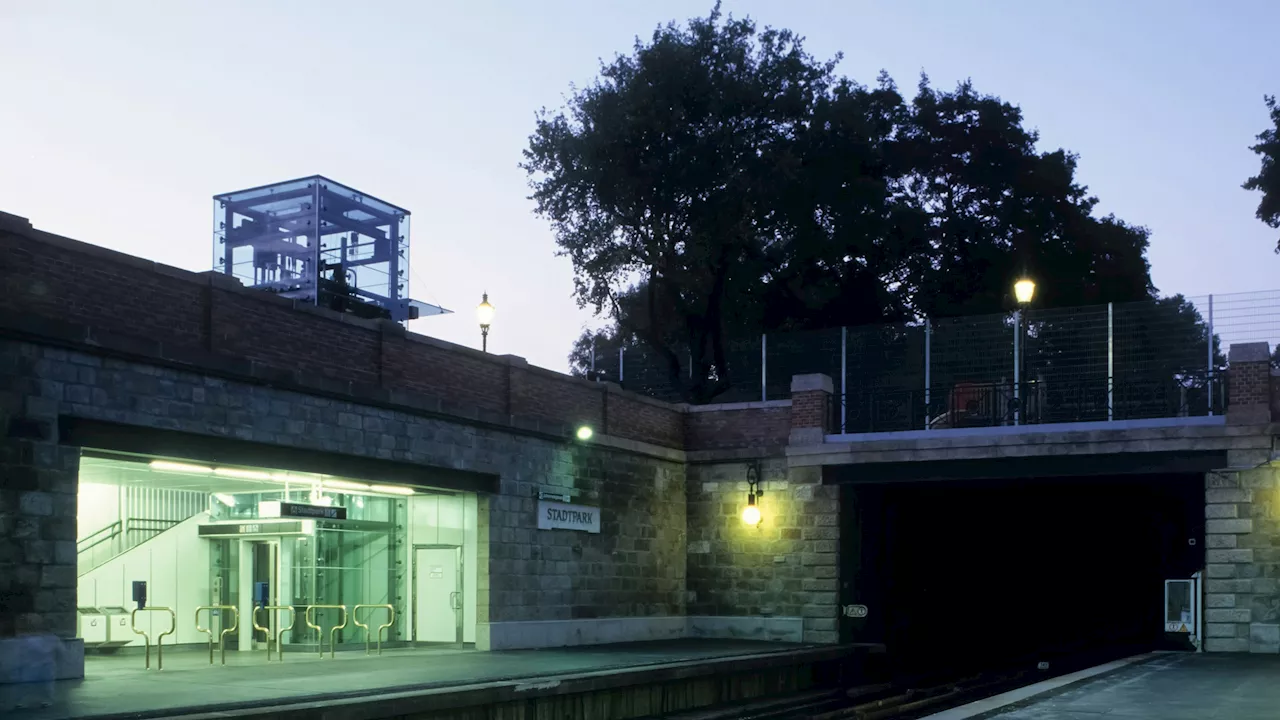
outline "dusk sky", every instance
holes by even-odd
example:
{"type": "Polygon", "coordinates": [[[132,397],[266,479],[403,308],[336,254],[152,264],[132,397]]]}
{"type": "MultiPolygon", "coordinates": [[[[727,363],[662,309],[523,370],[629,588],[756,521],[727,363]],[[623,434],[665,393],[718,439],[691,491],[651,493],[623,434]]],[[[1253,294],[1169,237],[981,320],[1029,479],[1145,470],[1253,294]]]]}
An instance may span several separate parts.
{"type": "MultiPolygon", "coordinates": [[[[539,107],[559,108],[570,85],[591,82],[602,59],[627,50],[661,23],[707,14],[712,0],[484,2],[396,1],[0,0],[0,210],[28,217],[37,228],[195,271],[211,268],[213,194],[320,173],[412,211],[412,296],[456,310],[456,314],[413,322],[413,331],[479,347],[474,308],[486,289],[497,310],[489,350],[524,356],[535,364],[563,371],[572,342],[593,318],[573,303],[570,261],[557,257],[548,225],[533,215],[526,175],[517,166],[539,107]]],[[[1258,197],[1239,188],[1259,167],[1248,147],[1268,123],[1263,94],[1280,94],[1280,1],[1233,0],[1217,3],[1166,0],[895,2],[733,0],[724,9],[803,34],[808,50],[822,59],[843,51],[839,72],[867,84],[884,68],[909,92],[923,69],[940,89],[972,77],[977,89],[1020,105],[1029,126],[1040,130],[1042,150],[1063,147],[1080,154],[1080,178],[1101,201],[1099,210],[1151,229],[1153,278],[1162,292],[1196,295],[1280,288],[1277,233],[1254,218],[1258,197]]]]}

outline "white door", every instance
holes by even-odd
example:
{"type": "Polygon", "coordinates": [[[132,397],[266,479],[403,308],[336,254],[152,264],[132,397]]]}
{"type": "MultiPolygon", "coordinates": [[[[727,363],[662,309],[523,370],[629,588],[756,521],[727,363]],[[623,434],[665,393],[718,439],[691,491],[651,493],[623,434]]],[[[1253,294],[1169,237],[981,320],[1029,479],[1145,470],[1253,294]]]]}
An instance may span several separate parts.
{"type": "Polygon", "coordinates": [[[459,641],[459,612],[462,606],[459,582],[460,549],[455,547],[440,548],[436,547],[426,548],[420,547],[415,549],[415,640],[419,642],[440,642],[455,643],[459,641]]]}

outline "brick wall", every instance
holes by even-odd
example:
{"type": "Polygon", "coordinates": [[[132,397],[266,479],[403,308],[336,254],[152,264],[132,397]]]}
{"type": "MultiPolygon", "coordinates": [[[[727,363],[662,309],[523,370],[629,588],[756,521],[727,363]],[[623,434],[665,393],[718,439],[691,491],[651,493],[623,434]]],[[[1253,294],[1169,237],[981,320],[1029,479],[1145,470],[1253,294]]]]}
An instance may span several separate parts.
{"type": "Polygon", "coordinates": [[[779,450],[787,445],[791,422],[791,400],[726,404],[688,407],[684,420],[685,448],[689,450],[715,450],[737,448],[749,448],[771,451],[779,450]]]}
{"type": "Polygon", "coordinates": [[[821,435],[827,431],[831,422],[831,399],[833,391],[833,383],[830,377],[822,374],[796,375],[792,380],[791,393],[791,431],[817,431],[821,435]]]}
{"type": "Polygon", "coordinates": [[[457,407],[569,427],[585,421],[611,435],[672,447],[684,447],[682,409],[607,386],[532,367],[519,358],[494,356],[404,331],[394,323],[366,321],[294,303],[265,293],[243,289],[223,276],[191,273],[29,229],[13,216],[0,216],[0,323],[22,322],[27,329],[47,322],[77,325],[80,336],[113,336],[200,364],[199,353],[205,353],[210,365],[220,358],[233,358],[309,381],[335,381],[359,387],[421,394],[457,407]]]}
{"type": "Polygon", "coordinates": [[[1269,344],[1265,343],[1232,344],[1229,350],[1228,421],[1234,424],[1263,424],[1271,421],[1272,393],[1269,344]]]}
{"type": "Polygon", "coordinates": [[[692,464],[688,471],[688,612],[699,615],[802,617],[805,642],[837,642],[837,603],[839,487],[821,485],[820,474],[811,468],[787,470],[785,459],[763,461],[759,469],[764,495],[759,501],[763,522],[751,528],[739,518],[748,494],[746,463],[692,464]]]}
{"type": "Polygon", "coordinates": [[[481,498],[477,618],[480,623],[513,620],[562,620],[591,617],[684,615],[685,609],[685,470],[682,463],[614,451],[599,445],[576,445],[459,424],[441,419],[121,360],[0,339],[0,452],[0,638],[20,632],[46,630],[68,638],[75,635],[77,449],[58,445],[58,416],[66,414],[105,421],[433,466],[498,474],[501,494],[481,498]],[[536,530],[535,505],[539,488],[573,488],[577,501],[601,507],[601,534],[536,530]]]}

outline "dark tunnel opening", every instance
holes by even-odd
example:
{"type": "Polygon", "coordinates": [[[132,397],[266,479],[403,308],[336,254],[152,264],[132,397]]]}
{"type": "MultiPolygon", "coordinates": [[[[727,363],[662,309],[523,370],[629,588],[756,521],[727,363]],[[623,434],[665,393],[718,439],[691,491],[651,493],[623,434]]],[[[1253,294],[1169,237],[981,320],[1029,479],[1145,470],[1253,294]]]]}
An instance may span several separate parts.
{"type": "Polygon", "coordinates": [[[1037,662],[1084,665],[1158,649],[1189,649],[1185,636],[1165,634],[1162,610],[1165,579],[1188,578],[1203,567],[1204,477],[1196,474],[846,485],[841,603],[860,603],[870,608],[865,620],[842,619],[842,633],[847,640],[885,643],[895,674],[918,677],[944,677],[990,670],[1035,666],[1037,662]]]}

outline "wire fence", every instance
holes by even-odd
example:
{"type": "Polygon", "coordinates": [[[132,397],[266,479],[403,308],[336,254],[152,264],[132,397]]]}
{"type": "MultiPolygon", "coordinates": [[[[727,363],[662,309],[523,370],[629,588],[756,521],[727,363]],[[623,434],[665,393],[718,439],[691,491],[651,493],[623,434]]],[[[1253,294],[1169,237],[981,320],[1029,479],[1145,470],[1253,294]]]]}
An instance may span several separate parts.
{"type": "MultiPolygon", "coordinates": [[[[727,389],[709,401],[718,403],[789,399],[792,376],[817,372],[833,377],[837,398],[833,426],[848,433],[927,429],[959,426],[1094,421],[1221,414],[1226,404],[1225,368],[1231,344],[1280,341],[1280,290],[1198,297],[1177,296],[1142,302],[1040,310],[1033,308],[1011,313],[773,334],[731,340],[726,344],[723,368],[711,367],[712,377],[727,379],[727,389]]],[[[685,348],[663,353],[633,347],[595,358],[596,376],[637,392],[675,402],[683,401],[693,378],[691,356],[685,348]]]]}

